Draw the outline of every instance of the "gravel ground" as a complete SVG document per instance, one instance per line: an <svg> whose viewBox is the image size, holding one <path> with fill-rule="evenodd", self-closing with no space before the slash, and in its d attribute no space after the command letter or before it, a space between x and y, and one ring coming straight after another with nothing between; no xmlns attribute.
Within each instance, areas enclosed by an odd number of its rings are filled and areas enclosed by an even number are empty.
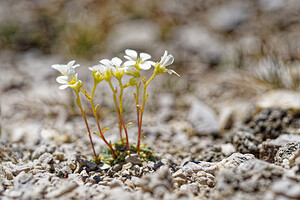
<svg viewBox="0 0 300 200"><path fill-rule="evenodd" d="M0 31L2 49L0 54L1 98L0 186L0 199L121 199L244 199L300 199L300 136L299 49L300 33L299 6L297 2L259 0L255 1L200 1L188 2L163 0L134 2L132 9L125 3L105 3L101 1L85 1L81 4L70 5L57 0L51 10L47 1L32 4L28 1L22 1L13 5L13 1L0 2L0 14L5 16L0 23L0 30L16 30L14 38ZM118 55L127 48L141 50L151 54L156 58L166 49L175 56L175 64L169 67L181 74L180 78L166 74L161 75L151 82L143 124L144 142L149 145L159 160L155 162L143 162L134 154L129 155L125 162L112 166L102 163L98 164L91 162L93 154L81 115L75 104L74 95L71 90L60 91L55 80L58 73L49 66L58 63L64 63L74 58L80 63L79 75L86 85L92 85L92 79L87 67L101 59ZM101 109L99 113L102 124L111 128L107 133L107 139L115 142L118 138L116 113L113 109L112 95L108 86L103 83L95 98ZM88 46L87 54L80 52L76 45L83 44L79 49L86 48L87 43L78 42L76 34L81 30L77 28L79 17L73 16L72 12L80 10L84 4L88 18L82 18L88 28L104 26L108 31L99 30L100 39L91 35L86 36L96 39L91 43L102 41L100 46ZM127 121L135 122L135 108L133 104L132 91L125 91L125 116ZM87 101L82 102L87 111L87 117L92 129L97 128ZM45 39L35 43L31 41L31 33L38 29ZM129 129L129 141L137 141L137 127L134 123ZM101 139L94 135L96 153L102 152L105 147ZM6 29L7 22L20 24L20 29ZM66 30L59 32L57 21L69 24ZM95 8L101 9L101 16L96 15ZM39 29L45 22L49 30ZM141 30L137 33L127 34L131 30ZM14 11L9 18L6 11ZM111 8L114 12L104 12ZM22 10L22 15L14 15ZM77 30L72 36L72 28Z"/></svg>

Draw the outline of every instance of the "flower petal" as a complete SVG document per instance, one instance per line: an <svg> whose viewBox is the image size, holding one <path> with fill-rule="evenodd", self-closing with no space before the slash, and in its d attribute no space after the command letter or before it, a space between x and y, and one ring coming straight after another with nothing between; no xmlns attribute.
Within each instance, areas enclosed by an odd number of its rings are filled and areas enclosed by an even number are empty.
<svg viewBox="0 0 300 200"><path fill-rule="evenodd" d="M165 73L166 72L171 75L173 73L177 75L179 77L181 76L176 72L173 70L169 69L165 69Z"/></svg>
<svg viewBox="0 0 300 200"><path fill-rule="evenodd" d="M151 59L151 55L150 55L146 53L140 53L140 60L143 62L149 59Z"/></svg>
<svg viewBox="0 0 300 200"><path fill-rule="evenodd" d="M123 57L130 61L133 61L134 59L127 55L126 55ZM135 60L136 60L136 59L135 58Z"/></svg>
<svg viewBox="0 0 300 200"><path fill-rule="evenodd" d="M67 75L69 78L73 78L74 77L76 73L75 69L71 68L70 67L67 71Z"/></svg>
<svg viewBox="0 0 300 200"><path fill-rule="evenodd" d="M131 60L124 62L123 66L125 67L132 66L133 66L137 63L135 61Z"/></svg>
<svg viewBox="0 0 300 200"><path fill-rule="evenodd" d="M112 62L114 66L119 67L120 67L120 66L122 62L123 61L119 58L117 57L113 57L115 58L112 58L111 62Z"/></svg>
<svg viewBox="0 0 300 200"><path fill-rule="evenodd" d="M171 65L174 61L174 59L173 55L169 54L165 59L163 63L162 61L162 66L166 67L167 66Z"/></svg>
<svg viewBox="0 0 300 200"><path fill-rule="evenodd" d="M75 64L75 60L71 60L73 61L68 62L67 66L70 67L71 67Z"/></svg>
<svg viewBox="0 0 300 200"><path fill-rule="evenodd" d="M136 51L130 49L126 49L125 51L126 55L127 55L133 59L137 59L138 55Z"/></svg>
<svg viewBox="0 0 300 200"><path fill-rule="evenodd" d="M66 65L55 64L55 65L50 66L54 69L58 70L61 74L65 75L68 68Z"/></svg>
<svg viewBox="0 0 300 200"><path fill-rule="evenodd" d="M145 61L148 63L153 66L155 66L156 63L152 61Z"/></svg>
<svg viewBox="0 0 300 200"><path fill-rule="evenodd" d="M61 90L63 90L70 86L71 85L62 85L58 88Z"/></svg>
<svg viewBox="0 0 300 200"><path fill-rule="evenodd" d="M80 66L80 64L75 64L77 65L73 65L72 68L74 69Z"/></svg>
<svg viewBox="0 0 300 200"><path fill-rule="evenodd" d="M167 58L168 51L167 52L166 50L161 58L160 64L161 63L165 62L165 61Z"/></svg>
<svg viewBox="0 0 300 200"><path fill-rule="evenodd" d="M106 66L111 66L112 64L110 60L107 59L103 59L99 61L100 63Z"/></svg>
<svg viewBox="0 0 300 200"><path fill-rule="evenodd" d="M92 67L89 67L89 70L92 71L96 70L97 71L103 72L107 69L106 68L104 65L100 64L98 65L96 65Z"/></svg>
<svg viewBox="0 0 300 200"><path fill-rule="evenodd" d="M60 76L56 78L56 81L61 84L67 84L69 79L69 77L67 76Z"/></svg>
<svg viewBox="0 0 300 200"><path fill-rule="evenodd" d="M139 67L144 70L147 70L151 68L151 64L147 62L143 63L144 64L140 63L139 66Z"/></svg>

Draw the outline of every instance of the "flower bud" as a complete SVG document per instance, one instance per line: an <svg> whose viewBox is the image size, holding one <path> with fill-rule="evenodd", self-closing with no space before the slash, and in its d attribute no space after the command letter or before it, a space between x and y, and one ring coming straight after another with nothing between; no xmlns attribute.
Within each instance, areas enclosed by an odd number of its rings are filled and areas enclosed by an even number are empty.
<svg viewBox="0 0 300 200"><path fill-rule="evenodd" d="M132 86L136 85L138 81L137 78L131 78L129 82L130 85Z"/></svg>
<svg viewBox="0 0 300 200"><path fill-rule="evenodd" d="M97 84L103 80L104 80L104 78L103 74L100 74L102 73L96 70L93 70L94 83L95 82Z"/></svg>
<svg viewBox="0 0 300 200"><path fill-rule="evenodd" d="M140 77L140 71L134 67L127 67L125 71L126 74L137 78L138 77Z"/></svg>
<svg viewBox="0 0 300 200"><path fill-rule="evenodd" d="M82 81L79 80L77 81L76 82L74 85L70 86L72 88L76 90L79 90L83 85Z"/></svg>

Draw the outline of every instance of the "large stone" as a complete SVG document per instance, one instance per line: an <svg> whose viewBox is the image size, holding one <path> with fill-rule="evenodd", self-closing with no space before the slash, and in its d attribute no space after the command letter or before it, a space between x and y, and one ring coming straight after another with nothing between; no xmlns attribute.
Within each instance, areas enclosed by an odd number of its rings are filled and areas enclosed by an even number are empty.
<svg viewBox="0 0 300 200"><path fill-rule="evenodd" d="M138 165L142 164L140 157L138 154L129 154L131 155L127 155L125 158L125 161L128 162L132 163L134 165Z"/></svg>
<svg viewBox="0 0 300 200"><path fill-rule="evenodd" d="M194 101L191 106L188 113L187 119L191 122L194 127L195 131L197 135L214 135L218 134L219 130L219 128L216 113L208 106L202 102L200 101Z"/></svg>
<svg viewBox="0 0 300 200"><path fill-rule="evenodd" d="M234 168L238 167L238 166L247 161L252 160L255 158L254 155L250 154L247 154L235 153L228 157L229 158L224 159L217 164L217 165L219 169L226 168L224 169Z"/></svg>
<svg viewBox="0 0 300 200"><path fill-rule="evenodd" d="M289 110L293 110L299 112L300 110L300 93L295 91L281 90L273 90L271 91L266 93L261 96L257 101L257 103L256 103L259 108L276 108Z"/></svg>
<svg viewBox="0 0 300 200"><path fill-rule="evenodd" d="M300 183L293 180L287 179L282 179L275 182L271 185L271 190L276 193L287 197L289 198L296 199L300 199Z"/></svg>
<svg viewBox="0 0 300 200"><path fill-rule="evenodd" d="M158 38L159 34L158 26L155 24L151 22L142 20L134 20L127 22L116 25L114 29L113 28L107 40L109 45L109 49L114 52L118 52L127 48L138 49L148 49L154 46L155 42ZM137 31L132 31L134 30L139 30Z"/></svg>
<svg viewBox="0 0 300 200"><path fill-rule="evenodd" d="M268 191L272 183L282 178L285 172L283 168L267 162L256 159L252 159L242 163L238 166L233 168L226 168L222 169L217 173L216 178L216 185L211 193L211 198L220 200L227 199L269 199L264 195L268 194L265 192Z"/></svg>
<svg viewBox="0 0 300 200"><path fill-rule="evenodd" d="M170 192L173 191L173 179L170 172L168 167L167 166L163 166L157 171L155 173L144 176L141 180L140 185L143 191L151 193L154 197L158 198L162 198L165 194L166 192Z"/></svg>
<svg viewBox="0 0 300 200"><path fill-rule="evenodd" d="M211 10L208 16L210 25L214 28L223 31L230 31L235 29L243 23L248 20L253 13L253 9L250 4L245 1L240 1L238 2L234 1L230 1L229 3L219 6L218 6Z"/></svg>
<svg viewBox="0 0 300 200"><path fill-rule="evenodd" d="M286 135L280 135L278 138L271 140L266 141L262 143L259 153L259 158L266 161L271 162L275 162L275 159L274 161L277 152L281 147L290 142L300 142L300 135L284 134Z"/></svg>
<svg viewBox="0 0 300 200"><path fill-rule="evenodd" d="M274 159L276 163L277 164L281 165L287 168L289 168L290 163L289 162L291 157L292 157L297 154L297 152L300 148L300 142L289 142L283 146L278 150ZM288 166L287 167L285 163L287 163Z"/></svg>
<svg viewBox="0 0 300 200"><path fill-rule="evenodd" d="M197 24L190 24L183 26L179 27L175 34L176 41L178 45L179 53L185 50L187 55L192 55L196 53L197 57L194 58L198 60L200 59L206 63L212 65L216 64L220 62L222 58L224 49L223 49L218 37L216 34L214 34L202 26L202 27ZM189 59L192 60L193 56L189 56Z"/></svg>

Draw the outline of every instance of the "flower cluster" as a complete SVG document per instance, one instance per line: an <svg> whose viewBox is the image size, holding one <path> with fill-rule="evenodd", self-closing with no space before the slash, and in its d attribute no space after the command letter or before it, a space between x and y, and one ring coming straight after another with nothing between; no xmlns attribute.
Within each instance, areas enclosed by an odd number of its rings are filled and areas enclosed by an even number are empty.
<svg viewBox="0 0 300 200"><path fill-rule="evenodd" d="M175 71L166 68L174 62L174 57L166 51L164 53L159 62L155 62L151 61L151 55L144 53L138 54L135 50L126 49L124 58L127 60L124 62L119 58L115 57L110 60L108 59L101 59L99 64L88 68L92 73L94 81L94 86L90 95L83 88L83 83L78 79L78 75L75 70L80 64L74 65L76 61L71 61L66 65L52 65L52 68L57 70L62 74L55 80L62 85L58 88L62 90L68 87L72 88L75 91L77 104L81 111L88 133L96 161L98 157L94 149L94 145L92 140L91 133L85 114L85 111L82 107L79 93L83 93L86 98L90 101L98 127L98 132L93 132L94 134L99 135L109 148L115 159L118 155L118 152L115 152L113 145L105 139L104 132L109 128L102 129L97 114L98 105L94 106L94 95L97 87L100 82L105 81L109 84L113 94L113 98L118 115L119 121L119 126L120 138L122 142L126 146L128 155L130 152L127 128L131 123L125 124L123 113L123 95L126 88L130 86L135 87L136 91L133 94L135 99L137 118L138 136L136 146L136 151L139 155L142 136L142 125L143 115L148 94L146 89L151 80L156 76L163 73L175 74L179 76ZM154 68L152 76L146 80L146 77L141 76L141 70L148 70L152 68ZM131 77L130 81L124 85L122 81L123 74L125 74ZM112 77L116 78L119 84L119 90L113 86L111 79ZM125 137L122 137L123 129L125 133ZM141 95L140 94L141 86L143 87ZM141 104L140 102L140 98L142 98Z"/></svg>

